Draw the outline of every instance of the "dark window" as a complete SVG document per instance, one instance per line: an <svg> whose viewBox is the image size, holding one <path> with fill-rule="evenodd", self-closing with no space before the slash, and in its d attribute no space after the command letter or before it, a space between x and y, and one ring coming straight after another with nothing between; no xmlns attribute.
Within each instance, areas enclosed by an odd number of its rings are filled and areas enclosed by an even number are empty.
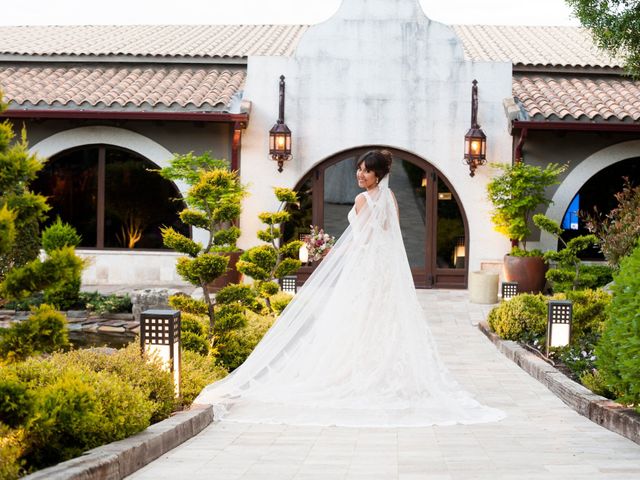
<svg viewBox="0 0 640 480"><path fill-rule="evenodd" d="M46 196L52 208L49 213L49 222L58 216L75 227L82 236L81 247L114 248L134 248L155 249L164 248L160 232L161 226L172 226L185 235L190 235L189 228L179 220L178 213L185 207L174 184L151 171L159 167L137 154L121 148L101 145L94 145L66 151L51 158L40 173L33 185L34 190Z"/></svg>

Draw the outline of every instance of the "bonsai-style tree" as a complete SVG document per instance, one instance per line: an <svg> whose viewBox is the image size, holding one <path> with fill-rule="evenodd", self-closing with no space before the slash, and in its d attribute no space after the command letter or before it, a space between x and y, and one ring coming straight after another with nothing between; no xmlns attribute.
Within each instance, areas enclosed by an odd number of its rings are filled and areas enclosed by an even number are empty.
<svg viewBox="0 0 640 480"><path fill-rule="evenodd" d="M12 123L4 120L0 125L0 281L11 268L25 264L37 257L40 249L39 234L39 221L43 220L50 207L46 204L46 198L31 191L28 184L36 178L38 172L43 166L44 160L29 152L26 131L22 130L21 138L16 141ZM0 104L0 112L6 108L5 104Z"/></svg>
<svg viewBox="0 0 640 480"><path fill-rule="evenodd" d="M547 271L546 276L547 280L551 281L556 292L564 292L568 290L575 290L582 286L593 283L596 279L596 275L586 272L581 271L581 261L578 255L579 253L597 242L597 237L591 234L578 236L566 242L562 237L563 230L557 222L547 217L543 214L537 214L533 216L534 224L539 228L555 236L562 243L564 248L559 251L548 250L544 254L545 260L550 261L557 262L557 266Z"/></svg>
<svg viewBox="0 0 640 480"><path fill-rule="evenodd" d="M209 294L207 285L226 272L229 260L224 254L237 250L236 243L241 231L234 224L241 212L241 202L246 194L246 189L240 183L237 173L229 170L227 161L212 158L208 152L198 156L191 153L184 155L175 155L169 166L158 171L164 178L184 181L189 187L185 200L188 206L180 214L181 220L188 225L205 230L208 234L207 244L203 246L169 227L161 229L165 246L187 255L177 260L177 270L181 277L192 284L202 288L209 319L209 338L213 339L216 329L215 299Z"/></svg>
<svg viewBox="0 0 640 480"><path fill-rule="evenodd" d="M551 201L545 194L545 189L550 186L559 183L558 177L567 167L556 164L548 164L544 169L538 166L518 162L512 165L494 164L494 166L502 169L502 173L491 180L487 186L489 198L494 208L491 218L496 230L509 238L514 248L521 246L526 252L526 241L531 232L530 227L531 216L538 207L550 205Z"/></svg>
<svg viewBox="0 0 640 480"><path fill-rule="evenodd" d="M261 221L266 224L266 228L257 233L258 238L267 244L251 248L242 254L237 264L238 270L254 279L254 289L265 302L268 309L273 312L270 297L276 294L280 288L276 281L297 271L302 266L298 256L302 242L297 239L282 245L282 230L279 226L290 219L290 213L283 208L288 204L298 204L297 193L290 189L276 187L274 190L276 198L281 202L277 212L264 212L259 215Z"/></svg>

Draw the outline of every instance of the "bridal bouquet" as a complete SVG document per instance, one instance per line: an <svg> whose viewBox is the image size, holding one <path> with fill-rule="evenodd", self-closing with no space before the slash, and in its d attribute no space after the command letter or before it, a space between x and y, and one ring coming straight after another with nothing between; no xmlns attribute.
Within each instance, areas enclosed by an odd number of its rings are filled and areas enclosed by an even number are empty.
<svg viewBox="0 0 640 480"><path fill-rule="evenodd" d="M335 237L325 233L323 229L316 227L318 226L310 225L310 234L304 238L305 244L308 250L309 259L313 261L319 261L328 253L336 241Z"/></svg>

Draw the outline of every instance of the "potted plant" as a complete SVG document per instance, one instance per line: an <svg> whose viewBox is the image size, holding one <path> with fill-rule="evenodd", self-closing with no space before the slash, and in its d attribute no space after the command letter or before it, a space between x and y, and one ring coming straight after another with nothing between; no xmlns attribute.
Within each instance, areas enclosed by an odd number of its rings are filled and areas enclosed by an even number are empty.
<svg viewBox="0 0 640 480"><path fill-rule="evenodd" d="M494 207L491 218L497 231L510 239L513 248L504 258L504 272L505 280L518 282L520 292L538 292L544 289L547 266L539 250L527 251L527 239L531 233L531 217L537 208L550 205L551 201L546 195L545 189L550 186L559 183L558 177L565 170L566 166L550 163L544 168L519 162L510 165L494 164L494 166L501 169L502 173L491 180L487 186L488 196Z"/></svg>

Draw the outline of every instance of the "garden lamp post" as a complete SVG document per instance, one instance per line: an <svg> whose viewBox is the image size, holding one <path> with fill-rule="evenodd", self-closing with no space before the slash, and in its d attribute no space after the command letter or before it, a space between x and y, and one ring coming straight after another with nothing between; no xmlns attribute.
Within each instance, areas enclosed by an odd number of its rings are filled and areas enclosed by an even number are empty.
<svg viewBox="0 0 640 480"><path fill-rule="evenodd" d="M165 369L169 371L173 374L173 378L176 396L180 394L180 381L181 359L180 339L181 323L180 312L175 310L147 310L141 313L140 320L140 338L142 351L151 355L156 354L161 360Z"/></svg>
<svg viewBox="0 0 640 480"><path fill-rule="evenodd" d="M548 304L547 341L546 342L546 353L548 356L550 347L561 347L570 344L571 334L572 306L572 302L568 300L550 300Z"/></svg>
<svg viewBox="0 0 640 480"><path fill-rule="evenodd" d="M297 294L297 275L288 275L280 279L280 284L282 291L288 293L293 294Z"/></svg>
<svg viewBox="0 0 640 480"><path fill-rule="evenodd" d="M501 287L501 292L503 300L507 300L515 297L518 293L518 282L502 282Z"/></svg>

